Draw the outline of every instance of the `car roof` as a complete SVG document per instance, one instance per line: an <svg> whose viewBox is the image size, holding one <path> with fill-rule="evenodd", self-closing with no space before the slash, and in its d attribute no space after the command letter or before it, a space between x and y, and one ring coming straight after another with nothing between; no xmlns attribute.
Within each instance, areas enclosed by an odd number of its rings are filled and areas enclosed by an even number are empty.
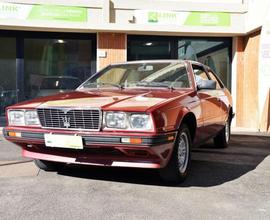
<svg viewBox="0 0 270 220"><path fill-rule="evenodd" d="M183 62L187 62L188 60L172 59L161 59L157 60L145 60L133 61L129 61L117 63L111 64L111 66L117 65L130 64L136 64L147 63L145 62L150 63L166 63L177 62L181 63Z"/></svg>
<svg viewBox="0 0 270 220"><path fill-rule="evenodd" d="M204 64L197 61L191 60L175 59L160 59L156 60L147 60L131 61L122 62L111 64L110 65L110 66L114 66L128 64L133 64L150 63L173 63L171 62L176 63L188 63L198 65L205 66L203 67L209 68L208 66Z"/></svg>

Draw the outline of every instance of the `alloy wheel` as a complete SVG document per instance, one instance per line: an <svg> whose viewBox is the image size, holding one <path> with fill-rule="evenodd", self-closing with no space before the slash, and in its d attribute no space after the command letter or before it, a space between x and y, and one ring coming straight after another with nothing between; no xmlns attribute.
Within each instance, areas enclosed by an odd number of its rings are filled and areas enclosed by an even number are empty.
<svg viewBox="0 0 270 220"><path fill-rule="evenodd" d="M188 163L189 151L189 140L187 134L184 132L182 132L179 138L178 147L178 157L179 171L180 173L184 173L186 171Z"/></svg>

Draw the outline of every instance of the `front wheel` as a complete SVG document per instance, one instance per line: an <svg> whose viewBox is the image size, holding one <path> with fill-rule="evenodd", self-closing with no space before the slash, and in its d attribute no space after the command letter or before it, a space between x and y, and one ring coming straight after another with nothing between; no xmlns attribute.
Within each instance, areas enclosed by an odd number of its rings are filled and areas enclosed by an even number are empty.
<svg viewBox="0 0 270 220"><path fill-rule="evenodd" d="M224 148L228 147L229 141L230 141L231 131L231 121L229 117L224 127L219 134L215 137L214 138L214 144L216 148Z"/></svg>
<svg viewBox="0 0 270 220"><path fill-rule="evenodd" d="M191 155L191 139L189 130L187 126L186 125L182 125L179 130L179 131L175 144L170 160L167 165L167 166L161 169L160 170L160 175L162 179L168 182L179 183L183 182L186 178L187 177L190 165Z"/></svg>
<svg viewBox="0 0 270 220"><path fill-rule="evenodd" d="M63 163L59 163L51 161L41 160L35 159L34 162L37 167L42 170L47 171L57 171L59 169L62 164Z"/></svg>

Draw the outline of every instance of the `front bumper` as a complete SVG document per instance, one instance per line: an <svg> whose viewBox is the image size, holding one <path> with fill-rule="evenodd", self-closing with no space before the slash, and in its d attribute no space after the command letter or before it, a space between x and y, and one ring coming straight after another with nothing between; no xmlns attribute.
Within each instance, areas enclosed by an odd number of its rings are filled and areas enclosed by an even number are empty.
<svg viewBox="0 0 270 220"><path fill-rule="evenodd" d="M6 139L22 147L22 155L29 158L67 163L82 164L105 166L127 167L150 168L161 168L166 166L171 154L176 136L176 132L172 132L156 135L151 134L127 133L94 132L82 133L38 129L26 130L6 127L3 131L3 133ZM78 135L82 136L84 148L80 150L56 148L45 147L44 133L62 134L67 135ZM141 144L130 144L121 142L123 138L141 138ZM21 134L18 137L10 136L13 131Z"/></svg>

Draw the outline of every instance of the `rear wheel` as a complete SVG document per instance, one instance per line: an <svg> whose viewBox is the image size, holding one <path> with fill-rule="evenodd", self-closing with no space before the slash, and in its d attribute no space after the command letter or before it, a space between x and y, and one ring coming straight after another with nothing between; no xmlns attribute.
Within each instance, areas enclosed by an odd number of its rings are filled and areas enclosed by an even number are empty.
<svg viewBox="0 0 270 220"><path fill-rule="evenodd" d="M62 166L64 165L61 163L51 161L41 160L35 159L34 162L36 166L40 169L44 170L45 171L56 171Z"/></svg>
<svg viewBox="0 0 270 220"><path fill-rule="evenodd" d="M167 182L179 183L184 181L187 177L190 165L191 151L191 139L189 130L187 126L186 125L182 125L179 130L179 131L171 157L166 167L160 169L160 174L161 178Z"/></svg>
<svg viewBox="0 0 270 220"><path fill-rule="evenodd" d="M214 136L214 144L216 148L224 148L228 147L229 141L230 141L231 131L231 120L229 117L228 120L226 122L225 126L221 131L215 138Z"/></svg>

